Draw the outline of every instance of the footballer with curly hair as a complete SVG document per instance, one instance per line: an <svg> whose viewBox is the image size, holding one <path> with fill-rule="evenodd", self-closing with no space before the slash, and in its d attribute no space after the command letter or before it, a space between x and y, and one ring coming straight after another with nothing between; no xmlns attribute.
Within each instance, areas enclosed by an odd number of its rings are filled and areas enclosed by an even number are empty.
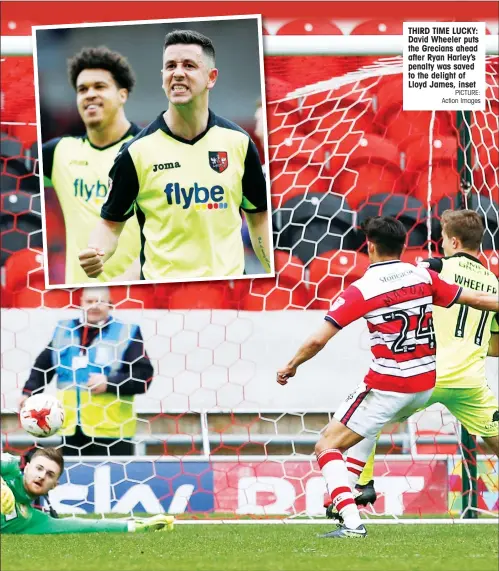
<svg viewBox="0 0 499 571"><path fill-rule="evenodd" d="M134 72L126 58L119 53L102 46L84 48L68 60L68 79L76 94L76 105L86 131L84 136L64 136L47 141L42 148L44 185L46 191L50 186L54 189L63 213L66 232L66 259L64 284L70 285L128 279L127 272L133 272L134 261L137 265L140 246L139 228L135 215L128 220L120 246L106 266L106 270L96 279L89 279L78 263L78 252L86 246L90 232L100 218L101 207L106 201L109 191L108 173L121 146L140 132L139 128L128 120L125 113L125 105L135 85Z"/></svg>

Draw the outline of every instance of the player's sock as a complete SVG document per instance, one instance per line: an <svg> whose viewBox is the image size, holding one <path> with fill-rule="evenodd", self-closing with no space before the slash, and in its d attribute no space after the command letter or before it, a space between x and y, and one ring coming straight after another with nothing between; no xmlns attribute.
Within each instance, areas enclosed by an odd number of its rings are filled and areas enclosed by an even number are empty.
<svg viewBox="0 0 499 571"><path fill-rule="evenodd" d="M331 493L331 498L335 507L343 519L347 528L355 529L362 524L357 506L356 506L351 488L349 484L349 479L347 467L342 454L338 449L326 449L317 456L317 460L328 489Z"/></svg>
<svg viewBox="0 0 499 571"><path fill-rule="evenodd" d="M378 434L374 445L371 451L368 456L364 467L362 473L359 478L357 484L362 486L368 484L374 477L374 460L376 449L376 444L379 438L380 434ZM349 452L353 451L350 448Z"/></svg>
<svg viewBox="0 0 499 571"><path fill-rule="evenodd" d="M352 488L359 483L363 484L368 482L373 478L374 462L374 456L376 445L376 438L365 438L353 446L348 450L347 459L347 467L349 472L350 482ZM365 478L366 476L369 476L366 482Z"/></svg>
<svg viewBox="0 0 499 571"><path fill-rule="evenodd" d="M350 487L354 488L358 481L364 467L366 463L360 460L353 457L349 454L347 457L346 462L349 478Z"/></svg>

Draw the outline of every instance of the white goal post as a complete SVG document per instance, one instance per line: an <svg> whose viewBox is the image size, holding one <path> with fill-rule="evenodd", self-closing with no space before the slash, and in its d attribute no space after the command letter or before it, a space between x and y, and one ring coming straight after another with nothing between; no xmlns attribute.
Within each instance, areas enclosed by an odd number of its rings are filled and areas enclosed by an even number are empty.
<svg viewBox="0 0 499 571"><path fill-rule="evenodd" d="M265 56L344 55L396 55L402 53L403 45L403 37L398 35L390 35L336 36L320 35L302 36L264 36L263 42ZM1 42L1 49L2 55L11 56L23 56L32 54L32 38L28 36L3 36ZM486 54L491 55L499 55L499 35L486 35Z"/></svg>
<svg viewBox="0 0 499 571"><path fill-rule="evenodd" d="M291 518L283 520L281 519L263 520L242 520L238 522L234 520L222 520L210 522L209 523L281 523L312 523L323 520L312 519L307 521L295 516L301 516L303 513L312 514L312 517L316 517L318 512L314 510L317 503L321 504L321 499L322 489L318 482L313 482L314 479L309 477L312 469L305 471L305 464L311 461L314 462L313 457L308 455L312 452L313 447L309 445L309 439L313 436L318 436L319 430L315 425L310 429L305 422L305 416L312 410L308 408L306 403L304 409L306 408L306 413L300 412L290 413L295 415L296 422L290 423L290 427L285 430L280 428L281 424L284 425L288 418L284 418L285 414L291 412L288 410L280 416L276 416L273 412L267 414L265 410L259 409L257 413L253 409L250 411L239 411L243 414L252 414L252 419L256 418L268 427L270 430L261 434L250 434L250 428L252 427L253 421L246 417L239 422L233 409L230 413L235 418L230 421L232 425L228 426L229 430L226 436L223 432L220 436L218 432L214 433L218 436L218 440L219 447L224 447L228 449L232 446L240 446L240 439L245 438L248 434L249 441L255 444L259 444L260 439L265 446L265 452L257 454L253 456L246 456L242 454L239 456L226 456L222 458L218 458L210 455L210 436L208 433L208 421L201 422L201 428L199 431L199 438L192 436L190 431L186 430L185 437L193 443L201 438L202 444L203 456L191 458L187 455L185 458L187 462L194 463L206 463L206 468L204 465L199 468L199 476L196 472L195 475L201 482L201 476L205 471L213 470L214 464L219 464L218 470L214 471L222 481L226 474L221 469L229 462L240 465L242 475L236 484L231 483L227 485L231 493L230 497L231 505L235 505L236 501L239 501L241 506L236 513L245 514L260 515L264 512L257 509L264 508L256 501L257 495L263 494L275 493L276 499L281 494L283 498L292 497L296 492L296 504L302 507L298 508ZM403 48L403 40L402 36L264 36L263 41L265 56L355 56L380 56L380 58L388 56L401 56ZM364 70L356 77L357 72L340 78L336 77L331 80L328 79L328 69L325 63L324 70L324 76L325 80L324 85L315 83L308 93L306 88L302 90L298 89L287 93L285 99L302 99L305 103L305 108L310 111L310 118L317 122L323 130L328 130L332 133L336 128L336 124L332 126L329 124L325 127L321 123L323 119L319 114L323 112L326 115L332 120L336 121L336 117L340 117L337 109L328 109L324 112L319 109L324 104L324 100L314 99L318 92L320 93L324 92L327 99L328 95L326 92L332 92L331 99L332 101L340 100L341 95L336 95L333 91L340 87L344 87L352 84L352 88L345 99L347 105L353 106L352 108L357 106L358 101L354 101L354 98L350 97L352 93L359 93L365 88L363 83L360 82L373 76L381 76L387 74L400 74L402 71L400 63L401 57L392 58L390 59L398 61L392 61L392 68L390 68L390 60L386 59L384 64L382 60L379 65L373 66L367 70ZM410 453L406 454L407 462L411 462L416 463L420 461L428 460L429 472L433 471L433 467L430 463L430 460L438 464L435 469L440 474L444 472L447 478L447 471L452 469L451 462L455 459L455 467L458 463L457 456L446 452L441 454L431 452L431 456L426 457L424 452L418 451L418 445L423 446L427 444L424 440L425 436L416 438L414 429L414 434L411 432L406 435L410 442ZM1 50L2 56L23 56L28 57L32 55L33 51L32 40L32 36L6 36L1 38ZM368 516L372 522L379 523L396 523L398 522L406 524L419 523L459 523L463 522L470 523L486 523L497 524L498 520L494 518L478 520L470 519L471 520L455 519L449 516L458 511L458 508L451 511L449 507L448 518L444 520L424 519L408 519L398 518L396 512L393 520L380 519L377 513L371 511ZM95 486L99 483L101 489L105 489L111 498L111 488L114 495L115 487L120 482L111 481L110 477L103 468L99 459L91 459L93 463L92 466L86 467L89 473L91 469L91 477L90 482L95 482ZM297 176L306 172L309 172L315 168L314 163L315 158L312 150L308 149L303 145L299 145L299 153L310 153L306 160L309 162L300 163L297 172L283 172L283 175L291 175L295 177L293 184L297 181ZM277 442L279 438L284 438L287 444L291 445L293 451L287 456L270 455L269 450L273 440ZM184 458L179 456L173 455L167 457L165 453L158 463L164 471L158 475L162 478L171 478L170 472L167 469L166 464L177 462L180 457L180 462L184 463ZM486 53L490 56L497 56L499 53L499 35L490 35L486 37ZM284 119L287 114L292 115L297 110L293 107L287 107L283 105L283 111L276 112L276 116L279 120L283 118L282 124L272 131L269 125L269 131L271 131L271 139L273 133L276 134L281 130L285 132L285 126ZM146 456L145 454L135 458L127 457L122 459L125 464L130 463L130 469L137 462L142 462L144 465L152 461L153 456ZM270 144L271 150L276 153L289 144L289 138L281 140L277 136L274 142L271 140ZM391 453L386 456L379 456L384 459L379 464L385 464L386 474L379 476L381 480L385 478L388 481L390 477L390 461L393 456ZM352 122L352 127L350 127L350 131L356 126L361 129L360 125L366 113L366 108L361 105L359 110L358 121ZM75 481L71 484L82 487L80 484L78 469L86 462L84 460L79 463L75 462L71 469L77 474ZM150 314L149 321L154 324L165 323L168 316L158 317L155 309L154 314ZM140 482L134 482L136 490L137 495L141 491L141 487L144 483L144 489L148 488L150 482L141 476ZM187 415L194 412L194 408L190 408L182 412L175 412L170 410L164 415L171 414L175 418L180 418L183 414ZM385 440L389 440L392 447L398 444L398 437L403 437L399 434L384 435ZM267 462L269 464L280 464L279 471L275 466L273 470L268 473L264 470L259 471L261 466ZM235 343L242 352L252 346L244 339ZM353 360L359 356L349 354L357 349L357 345L352 345L348 348L345 347L345 353ZM295 135L298 131L297 126L293 125L289 128L291 122L286 124L290 130L290 138L296 137L295 141L300 138ZM421 490L415 488L411 489L412 483L411 483L405 491L399 495L402 498L404 494L410 495ZM429 163L432 164L431 155L433 147L431 143L433 142L432 135L433 127L430 127L429 150L430 154ZM441 441L433 436L427 436L428 439L434 439L435 449L437 445L444 445L449 443ZM488 125L486 122L484 125L480 124L477 128L481 133L487 134ZM302 452L302 448L297 447L301 437L305 445L309 447L306 452ZM139 436L139 440L145 452L147 442L145 436ZM420 484L415 480L424 480L423 476L419 474L414 476L414 487ZM280 343L287 344L285 334L279 332L279 339ZM267 305L267 292L261 295L264 300L264 309L269 309ZM255 373L254 377L260 376L267 378L268 375L260 370L259 373ZM242 313L237 315L236 319L250 319ZM296 442L293 440L292 435L293 430L297 430ZM254 470L249 477L245 472L243 475L243 470ZM431 233L430 223L432 222L428 216L428 234ZM265 319L270 312L262 312L260 316ZM81 474L81 479L86 481L87 476L87 472ZM78 506L86 506L86 500L82 499ZM280 284L275 287L285 289L287 284ZM307 510L307 504L313 504L314 509ZM165 429L164 439L165 443L168 439L167 437L167 429ZM287 322L280 319L279 326L282 330L282 324ZM403 477L397 473L392 477L400 479ZM428 202L430 201L431 195L431 185L428 194ZM265 360L265 353L262 358L261 352L258 356L260 360ZM268 321L262 324L258 323L259 327L264 325L268 328ZM237 432L240 426L245 428L242 433ZM277 480L282 480L282 488L279 488ZM348 370L351 376L354 376L353 368ZM290 475L286 472L288 468L294 470ZM152 496L156 492L151 482ZM143 311L143 315L147 315L147 310L132 310L135 311ZM159 339L151 335L151 340L154 337L154 342L159 342ZM484 139L483 147L488 144L488 139ZM275 512L269 511L266 515L273 514L279 517ZM221 317L222 328L227 327ZM486 461L486 457L480 457L481 463ZM348 258L347 262L351 264L357 263L352 261ZM402 454L395 460L403 460ZM296 484L296 490L293 490L291 484ZM14 437L10 444L16 444ZM314 117L313 110L317 109L317 113ZM245 464L253 462L253 465L245 466ZM345 275L341 274L341 279L345 279ZM300 316L305 316L306 312L302 312ZM458 439L452 441L452 445L456 443ZM315 474L317 481L320 475ZM331 260L329 260L330 268L332 268ZM184 485L190 487L191 482ZM163 461L167 458L172 462ZM133 480L133 474L130 478L131 483ZM63 497L60 502L68 499ZM497 468L495 468L494 474L497 474ZM286 408L286 403L284 403L283 410ZM246 431L245 423L249 426ZM234 428L234 435L230 432ZM453 493L449 489L449 496ZM429 185L431 180L431 176L429 176ZM45 311L44 309L39 309L40 312ZM301 323L298 319L297 322L300 326ZM363 103L363 100L359 99L360 103ZM113 461L119 461L116 457ZM319 505L319 509L322 509L322 505ZM186 348L186 354L189 355L188 351ZM408 429L413 430L410 425ZM291 164L293 156L291 157L290 162ZM269 292L269 299L272 292ZM316 313L321 313L318 309ZM274 311L274 317L282 317L276 316ZM228 370L228 365L224 371ZM262 378L256 380L260 382ZM158 434L158 436L163 436L163 434ZM183 495L179 491L179 496ZM293 286L296 290L300 289ZM147 419L144 424L149 422ZM146 491L149 495L150 490ZM252 314L257 312L248 312ZM383 436L381 442L383 445ZM88 484L89 487L94 484ZM307 98L310 93L311 97ZM208 454L204 455L207 450ZM312 169L308 168L312 165ZM185 494L185 490L181 491ZM388 511L385 513L393 513ZM333 274L333 269L330 273ZM319 293L316 294L319 298ZM252 377L251 381L255 380ZM245 483L242 486L241 482ZM346 134L349 136L350 132ZM212 423L215 425L216 421ZM70 483L68 477L68 484ZM181 488L185 486L182 484ZM453 504L451 500L448 501ZM295 504L291 503L293 507ZM80 509L87 509L86 507ZM249 511L252 509L256 511ZM288 168L286 166L284 170ZM189 406L192 406L192 402ZM80 498L75 498L79 500Z"/></svg>

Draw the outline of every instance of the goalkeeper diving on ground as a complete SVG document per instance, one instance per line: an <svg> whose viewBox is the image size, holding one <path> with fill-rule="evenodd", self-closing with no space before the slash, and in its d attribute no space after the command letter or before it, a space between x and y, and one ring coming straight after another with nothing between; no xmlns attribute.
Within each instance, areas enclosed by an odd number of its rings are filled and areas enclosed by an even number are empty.
<svg viewBox="0 0 499 571"><path fill-rule="evenodd" d="M45 495L57 486L60 477L64 470L64 460L60 451L54 448L45 448L36 450L22 472L19 464L20 458L7 454L1 454L1 521L0 528L1 534L28 534L32 535L109 532L128 532L137 533L168 530L174 529L174 516L160 514L147 518L114 519L110 520L102 519L97 520L78 518L65 518L55 519L32 506L32 502L37 498Z"/></svg>

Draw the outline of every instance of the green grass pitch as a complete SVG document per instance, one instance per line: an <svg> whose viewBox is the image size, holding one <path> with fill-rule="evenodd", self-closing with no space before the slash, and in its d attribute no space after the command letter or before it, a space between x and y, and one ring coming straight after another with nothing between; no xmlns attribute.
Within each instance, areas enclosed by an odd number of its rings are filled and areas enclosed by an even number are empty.
<svg viewBox="0 0 499 571"><path fill-rule="evenodd" d="M178 525L173 532L157 532L149 534L99 534L55 536L15 536L5 535L1 537L1 571L154 571L158 570L179 571L320 571L324 570L353 571L493 571L498 571L498 530L496 525L371 525L367 539L331 540L317 538L316 534L330 529L323 525Z"/></svg>

